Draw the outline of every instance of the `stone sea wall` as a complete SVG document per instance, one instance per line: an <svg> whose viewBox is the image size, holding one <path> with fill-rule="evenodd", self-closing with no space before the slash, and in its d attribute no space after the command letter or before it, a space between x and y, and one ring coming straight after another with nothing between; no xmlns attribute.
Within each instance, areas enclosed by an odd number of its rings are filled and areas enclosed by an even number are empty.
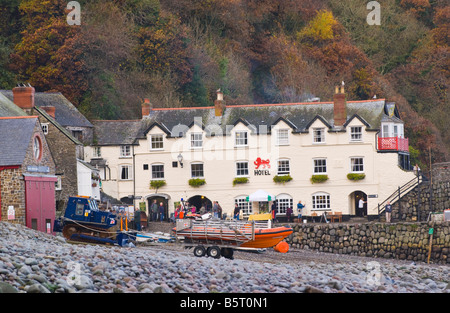
<svg viewBox="0 0 450 313"><path fill-rule="evenodd" d="M322 252L357 255L361 256L387 258L427 262L429 247L429 230L433 227L433 236L430 263L450 264L450 222L430 222L420 223L383 223L345 224L336 223L330 224L297 224L293 226L294 233L286 240L292 248L316 250Z"/></svg>

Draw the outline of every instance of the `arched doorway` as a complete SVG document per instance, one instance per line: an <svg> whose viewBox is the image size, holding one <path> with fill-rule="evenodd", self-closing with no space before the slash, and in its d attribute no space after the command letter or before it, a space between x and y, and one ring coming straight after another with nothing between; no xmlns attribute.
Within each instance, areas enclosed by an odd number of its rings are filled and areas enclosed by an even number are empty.
<svg viewBox="0 0 450 313"><path fill-rule="evenodd" d="M212 201L206 197L202 195L191 196L187 201L188 201L190 205L194 205L196 207L197 211L197 213L201 211L200 210L202 206L204 207L206 212L211 212L212 210Z"/></svg>
<svg viewBox="0 0 450 313"><path fill-rule="evenodd" d="M367 215L367 194L362 191L353 191L349 196L349 200L352 214L358 217L366 217Z"/></svg>
<svg viewBox="0 0 450 313"><path fill-rule="evenodd" d="M159 213L159 208L161 201L164 207L164 216L163 220L165 221L169 220L170 216L169 215L169 198L167 195L161 194L155 194L147 197L148 205L148 214L150 221L160 221L161 219ZM151 207L154 202L157 204L158 210L158 214L155 220L155 216L152 213Z"/></svg>

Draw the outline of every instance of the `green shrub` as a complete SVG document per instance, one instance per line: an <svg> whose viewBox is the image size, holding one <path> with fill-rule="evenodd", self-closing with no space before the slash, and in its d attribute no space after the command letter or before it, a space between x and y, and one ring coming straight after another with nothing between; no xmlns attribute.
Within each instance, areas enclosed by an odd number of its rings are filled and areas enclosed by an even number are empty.
<svg viewBox="0 0 450 313"><path fill-rule="evenodd" d="M156 189L157 189L166 185L166 181L164 180L152 180L150 183L150 187Z"/></svg>

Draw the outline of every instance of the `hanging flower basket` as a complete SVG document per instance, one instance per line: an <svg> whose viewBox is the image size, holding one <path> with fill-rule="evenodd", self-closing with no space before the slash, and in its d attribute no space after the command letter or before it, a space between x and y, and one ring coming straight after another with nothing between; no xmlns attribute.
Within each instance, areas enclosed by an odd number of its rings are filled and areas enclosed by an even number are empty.
<svg viewBox="0 0 450 313"><path fill-rule="evenodd" d="M289 175L277 175L273 177L273 181L276 183L281 183L283 184L292 180L293 178Z"/></svg>
<svg viewBox="0 0 450 313"><path fill-rule="evenodd" d="M193 187L198 187L203 185L207 183L206 182L205 179L195 178L188 180L189 185Z"/></svg>
<svg viewBox="0 0 450 313"><path fill-rule="evenodd" d="M328 180L328 175L312 175L311 180L310 178L311 183L320 183L324 182Z"/></svg>
<svg viewBox="0 0 450 313"><path fill-rule="evenodd" d="M152 180L150 183L150 187L156 189L158 189L166 185L166 184L165 180Z"/></svg>
<svg viewBox="0 0 450 313"><path fill-rule="evenodd" d="M233 186L235 186L237 184L243 184L248 183L249 179L246 177L236 177L238 178L234 178L233 182Z"/></svg>
<svg viewBox="0 0 450 313"><path fill-rule="evenodd" d="M356 181L361 180L365 178L365 174L351 173L350 172L347 176L348 179L354 181Z"/></svg>

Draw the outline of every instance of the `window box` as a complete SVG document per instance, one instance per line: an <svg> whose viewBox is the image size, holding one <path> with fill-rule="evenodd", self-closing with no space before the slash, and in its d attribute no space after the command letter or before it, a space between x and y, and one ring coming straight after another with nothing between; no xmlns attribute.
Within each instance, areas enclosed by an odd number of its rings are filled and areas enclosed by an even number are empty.
<svg viewBox="0 0 450 313"><path fill-rule="evenodd" d="M365 178L365 174L359 173L349 173L347 176L348 179L354 181L356 181L361 180Z"/></svg>
<svg viewBox="0 0 450 313"><path fill-rule="evenodd" d="M206 182L205 179L197 178L193 178L188 181L188 182L190 186L194 187L198 187L203 185L207 183Z"/></svg>
<svg viewBox="0 0 450 313"><path fill-rule="evenodd" d="M164 180L154 180L150 181L150 186L151 188L158 189L166 185L166 181Z"/></svg>
<svg viewBox="0 0 450 313"><path fill-rule="evenodd" d="M273 177L273 181L276 183L281 183L283 184L292 180L292 178L289 174L287 175L277 175Z"/></svg>
<svg viewBox="0 0 450 313"><path fill-rule="evenodd" d="M328 175L312 175L311 180L310 178L311 183L320 183L324 182L328 180Z"/></svg>
<svg viewBox="0 0 450 313"><path fill-rule="evenodd" d="M234 178L233 182L233 186L235 186L237 184L241 184L248 183L249 179L246 177L238 177Z"/></svg>

